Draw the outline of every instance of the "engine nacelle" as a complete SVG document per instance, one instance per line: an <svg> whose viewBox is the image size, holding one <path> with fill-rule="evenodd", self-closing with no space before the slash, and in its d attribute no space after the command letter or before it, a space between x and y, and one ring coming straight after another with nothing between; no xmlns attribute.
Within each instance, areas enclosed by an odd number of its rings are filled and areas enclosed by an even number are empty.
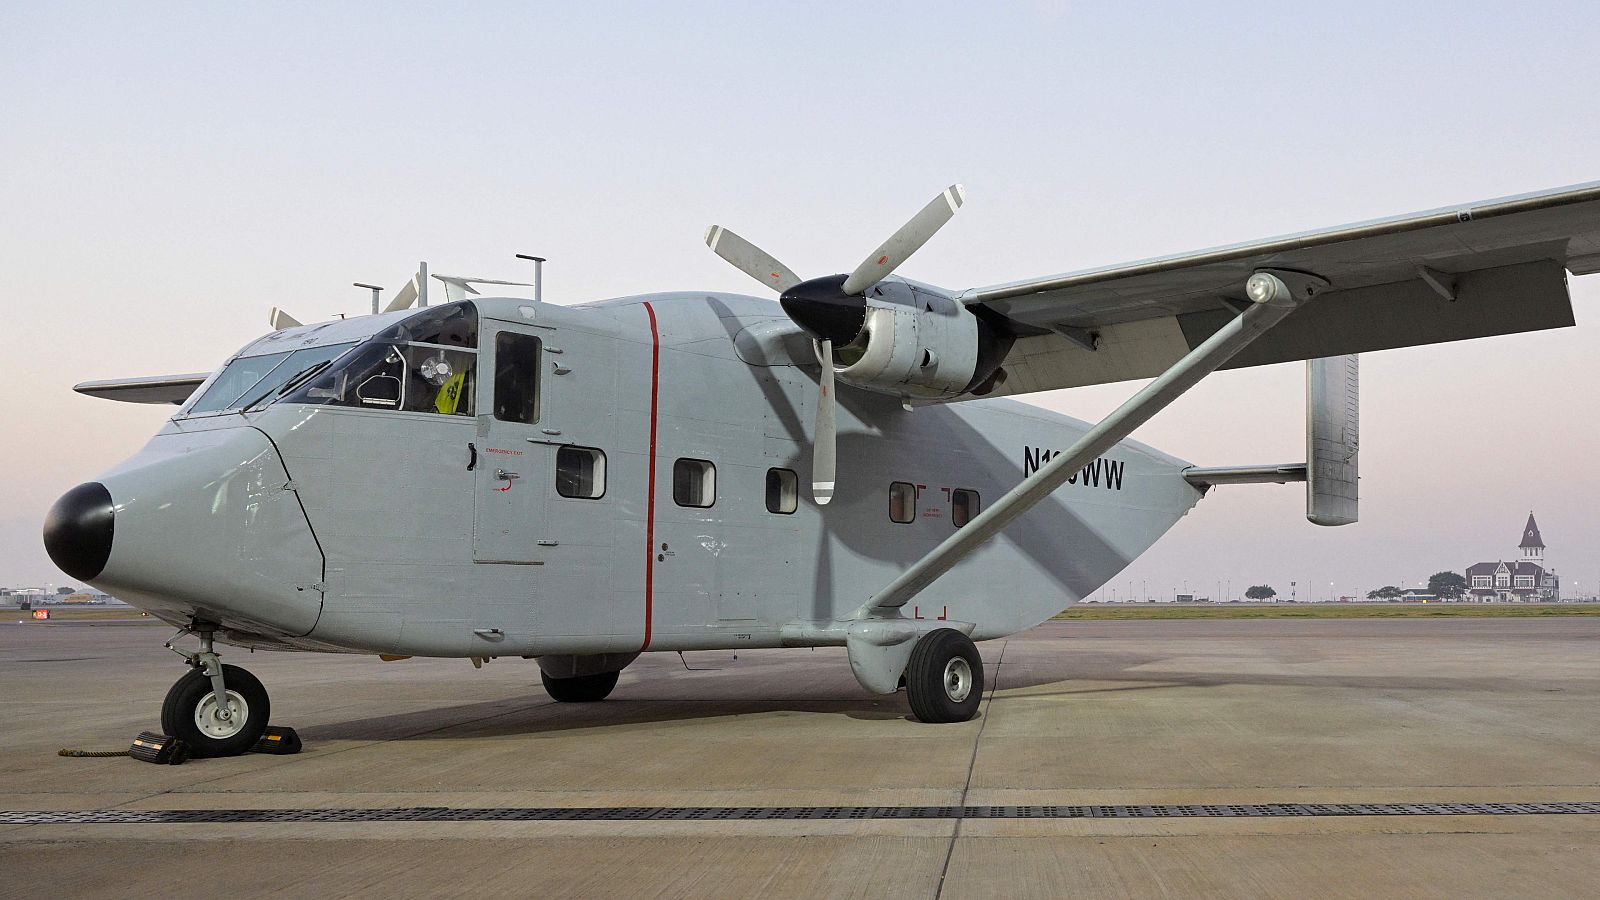
<svg viewBox="0 0 1600 900"><path fill-rule="evenodd" d="M969 393L986 394L1003 375L999 368L1014 339L961 304L944 295L900 281L884 281L867 292L865 318L860 334L849 344L835 348L836 377L856 387L903 397L930 400L948 399Z"/></svg>

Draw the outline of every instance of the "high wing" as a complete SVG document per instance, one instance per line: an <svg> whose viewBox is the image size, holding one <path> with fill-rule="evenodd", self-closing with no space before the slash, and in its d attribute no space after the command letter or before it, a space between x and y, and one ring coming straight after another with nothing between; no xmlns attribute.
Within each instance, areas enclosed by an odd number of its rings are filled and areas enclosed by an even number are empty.
<svg viewBox="0 0 1600 900"><path fill-rule="evenodd" d="M1246 304L1243 287L1253 272L1264 270L1303 273L1327 280L1316 297L1226 364L1235 368L1569 326L1574 322L1565 276L1600 272L1600 181L1586 184L1137 262L968 290L958 298L978 315L1003 317L1018 338L1004 360L1005 379L987 397L1154 377L1222 327Z"/></svg>
<svg viewBox="0 0 1600 900"><path fill-rule="evenodd" d="M154 376L89 381L75 385L73 390L83 395L126 402L153 404L183 404L209 376L209 372L180 375Z"/></svg>

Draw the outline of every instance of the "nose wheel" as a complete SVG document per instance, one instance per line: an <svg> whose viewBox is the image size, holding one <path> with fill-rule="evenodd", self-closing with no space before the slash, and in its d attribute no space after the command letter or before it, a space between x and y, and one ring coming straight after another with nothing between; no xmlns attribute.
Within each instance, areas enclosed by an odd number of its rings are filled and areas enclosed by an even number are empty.
<svg viewBox="0 0 1600 900"><path fill-rule="evenodd" d="M255 676L243 668L221 664L212 647L209 633L203 633L202 650L190 657L192 668L171 687L163 704L161 714L162 732L181 739L189 746L191 758L209 758L233 756L246 752L260 740L270 721L270 703L265 689Z"/></svg>

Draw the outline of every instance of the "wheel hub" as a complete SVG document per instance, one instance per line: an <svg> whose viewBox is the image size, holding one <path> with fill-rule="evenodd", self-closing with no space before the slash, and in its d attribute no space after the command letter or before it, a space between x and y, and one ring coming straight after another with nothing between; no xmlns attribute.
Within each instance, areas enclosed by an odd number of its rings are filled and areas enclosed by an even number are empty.
<svg viewBox="0 0 1600 900"><path fill-rule="evenodd" d="M234 691L227 690L228 709L225 716L218 706L214 693L207 693L196 707L194 717L197 728L206 736L213 739L222 740L232 737L240 732L248 721L249 707L243 697Z"/></svg>
<svg viewBox="0 0 1600 900"><path fill-rule="evenodd" d="M963 702L968 696L972 687L972 670L970 664L964 657L956 656L948 661L944 669L943 680L945 691L950 700L957 703Z"/></svg>

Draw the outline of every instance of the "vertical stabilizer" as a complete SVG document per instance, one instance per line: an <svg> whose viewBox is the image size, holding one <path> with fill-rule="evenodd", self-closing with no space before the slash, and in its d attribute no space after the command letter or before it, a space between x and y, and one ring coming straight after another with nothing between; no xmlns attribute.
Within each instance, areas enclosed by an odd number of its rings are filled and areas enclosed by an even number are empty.
<svg viewBox="0 0 1600 900"><path fill-rule="evenodd" d="M1350 355L1307 360L1307 519L1316 524L1328 526L1351 524L1358 520L1359 391L1358 355Z"/></svg>

